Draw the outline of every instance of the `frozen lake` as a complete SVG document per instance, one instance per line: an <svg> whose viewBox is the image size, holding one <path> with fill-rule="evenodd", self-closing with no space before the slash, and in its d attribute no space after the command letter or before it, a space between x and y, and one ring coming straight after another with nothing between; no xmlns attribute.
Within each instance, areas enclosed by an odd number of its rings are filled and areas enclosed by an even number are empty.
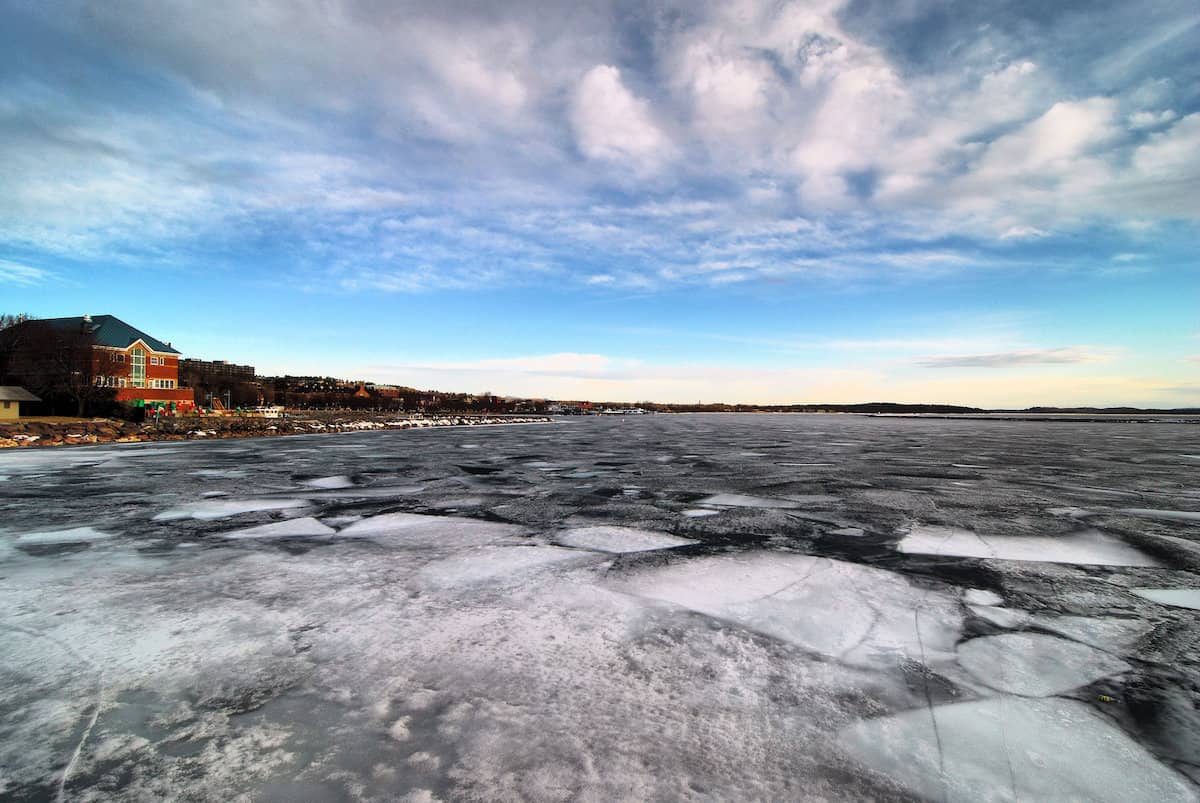
<svg viewBox="0 0 1200 803"><path fill-rule="evenodd" d="M0 798L8 800L530 800L534 801L879 799L1168 801L1200 799L1200 430L1196 425L959 421L832 416L675 416L574 419L542 425L0 452Z"/></svg>

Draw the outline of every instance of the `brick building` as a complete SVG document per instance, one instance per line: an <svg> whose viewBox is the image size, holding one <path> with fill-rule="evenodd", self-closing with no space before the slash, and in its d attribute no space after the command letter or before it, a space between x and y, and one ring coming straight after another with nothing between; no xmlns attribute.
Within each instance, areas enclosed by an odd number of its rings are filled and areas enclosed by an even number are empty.
<svg viewBox="0 0 1200 803"><path fill-rule="evenodd" d="M48 327L60 334L78 335L86 340L91 349L92 379L98 386L116 388L116 400L139 406L161 404L178 409L191 409L194 405L192 390L180 388L178 375L180 354L169 342L163 342L111 315L86 316L35 320L25 324Z"/></svg>

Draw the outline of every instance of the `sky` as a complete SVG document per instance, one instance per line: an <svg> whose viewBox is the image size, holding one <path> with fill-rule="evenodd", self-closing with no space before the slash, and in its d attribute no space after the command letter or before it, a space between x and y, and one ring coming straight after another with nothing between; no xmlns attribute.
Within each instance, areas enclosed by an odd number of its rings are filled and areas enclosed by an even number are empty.
<svg viewBox="0 0 1200 803"><path fill-rule="evenodd" d="M464 392L575 399L782 403L892 401L1015 407L1034 405L1200 406L1200 6L1194 0L1130 2L948 2L944 0L418 3L377 0L48 3L0 0L0 311L46 317L112 313L194 357L255 365L260 374L318 374Z"/></svg>

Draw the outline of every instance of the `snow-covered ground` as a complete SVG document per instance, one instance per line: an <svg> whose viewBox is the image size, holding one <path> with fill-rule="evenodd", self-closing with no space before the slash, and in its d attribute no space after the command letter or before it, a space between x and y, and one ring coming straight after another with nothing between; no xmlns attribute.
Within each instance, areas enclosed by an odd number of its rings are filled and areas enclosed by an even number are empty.
<svg viewBox="0 0 1200 803"><path fill-rule="evenodd" d="M977 799L1200 800L1200 466L1200 429L1192 426L873 419L844 416L649 416L571 421L536 427L401 432L0 452L0 798L16 800L612 800Z"/></svg>

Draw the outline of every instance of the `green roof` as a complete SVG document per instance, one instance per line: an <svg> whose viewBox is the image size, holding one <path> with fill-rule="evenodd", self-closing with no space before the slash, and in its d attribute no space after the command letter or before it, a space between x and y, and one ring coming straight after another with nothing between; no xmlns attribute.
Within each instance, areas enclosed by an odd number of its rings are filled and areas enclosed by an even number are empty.
<svg viewBox="0 0 1200 803"><path fill-rule="evenodd" d="M117 318L111 315L90 316L90 323L85 322L85 316L44 319L35 320L37 323L51 326L57 329L74 330L83 327L86 323L95 339L97 345L123 349L127 348L138 340L142 341L153 351L162 353L179 354L178 350Z"/></svg>

